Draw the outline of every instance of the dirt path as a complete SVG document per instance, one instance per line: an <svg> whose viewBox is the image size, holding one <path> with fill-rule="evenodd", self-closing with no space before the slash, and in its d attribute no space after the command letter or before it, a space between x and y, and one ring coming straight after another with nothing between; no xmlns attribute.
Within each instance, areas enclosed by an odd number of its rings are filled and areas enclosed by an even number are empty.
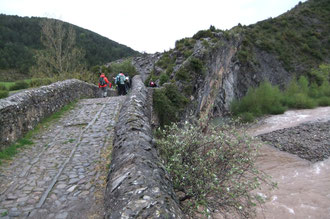
<svg viewBox="0 0 330 219"><path fill-rule="evenodd" d="M114 127L122 103L125 97L113 97L109 98L80 100L75 108L64 116L57 122L53 124L46 130L41 131L34 139L35 144L19 153L12 162L3 164L0 168L0 218L55 218L59 219L70 218L103 218L103 192L106 175L106 156L110 154Z"/></svg>

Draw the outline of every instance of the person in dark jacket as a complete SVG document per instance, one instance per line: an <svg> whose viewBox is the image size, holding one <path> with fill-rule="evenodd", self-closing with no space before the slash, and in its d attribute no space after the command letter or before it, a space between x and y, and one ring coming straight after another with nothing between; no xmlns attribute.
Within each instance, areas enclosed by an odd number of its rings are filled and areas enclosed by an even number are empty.
<svg viewBox="0 0 330 219"><path fill-rule="evenodd" d="M99 88L101 88L102 93L102 97L107 97L107 87L109 84L110 89L112 84L108 81L108 80L104 73L101 73L99 80L99 85L98 83Z"/></svg>

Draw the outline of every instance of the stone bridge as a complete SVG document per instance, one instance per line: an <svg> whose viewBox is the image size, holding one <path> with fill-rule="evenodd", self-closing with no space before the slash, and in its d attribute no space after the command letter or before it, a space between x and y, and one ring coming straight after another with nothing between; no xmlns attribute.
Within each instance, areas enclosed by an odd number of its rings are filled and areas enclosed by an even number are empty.
<svg viewBox="0 0 330 219"><path fill-rule="evenodd" d="M42 118L46 117L71 101L79 99L74 109L64 114L58 121L53 121L49 126L44 127L33 136L34 145L22 149L11 161L5 162L0 166L0 218L178 218L184 217L180 209L168 175L161 162L154 146L150 121L152 110L152 91L145 88L139 75L133 78L133 88L128 96L114 96L114 91L110 92L108 98L98 98L98 87L76 80L70 80L23 92L0 101L0 149L4 149L34 127Z"/></svg>

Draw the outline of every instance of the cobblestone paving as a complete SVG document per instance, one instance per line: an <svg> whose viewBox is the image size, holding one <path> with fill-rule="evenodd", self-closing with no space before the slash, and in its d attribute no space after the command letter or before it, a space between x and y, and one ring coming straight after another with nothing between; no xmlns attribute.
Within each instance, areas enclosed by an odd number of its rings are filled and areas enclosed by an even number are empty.
<svg viewBox="0 0 330 219"><path fill-rule="evenodd" d="M58 219L71 218L103 218L103 196L105 185L107 156L111 153L111 147L115 123L122 103L125 97L110 97L108 98L86 99L80 100L75 108L66 114L59 120L37 134L34 138L34 145L21 151L13 160L0 166L0 218L54 218Z"/></svg>

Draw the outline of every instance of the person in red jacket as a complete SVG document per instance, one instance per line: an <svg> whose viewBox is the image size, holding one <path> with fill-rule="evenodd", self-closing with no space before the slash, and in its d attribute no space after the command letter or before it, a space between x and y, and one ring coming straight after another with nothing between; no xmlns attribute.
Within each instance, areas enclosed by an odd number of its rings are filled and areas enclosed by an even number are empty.
<svg viewBox="0 0 330 219"><path fill-rule="evenodd" d="M102 97L107 97L107 87L109 84L110 89L112 84L108 81L108 80L104 73L101 73L99 80L99 88L101 88L102 93Z"/></svg>

